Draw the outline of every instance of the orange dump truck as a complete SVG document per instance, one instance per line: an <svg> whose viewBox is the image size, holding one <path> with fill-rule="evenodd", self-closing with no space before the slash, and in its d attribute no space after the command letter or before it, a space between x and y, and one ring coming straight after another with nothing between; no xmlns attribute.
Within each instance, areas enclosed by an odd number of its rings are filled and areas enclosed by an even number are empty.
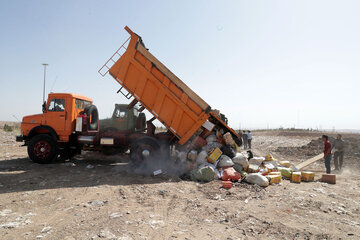
<svg viewBox="0 0 360 240"><path fill-rule="evenodd" d="M220 127L226 132L230 132L234 138L239 138L234 130L227 126L227 120L216 111L212 111L210 106L156 58L151 54L145 46L140 36L135 33L126 26L125 30L130 34L129 38L104 65L98 72L104 77L108 71L112 77L122 86L119 91L128 99L134 97L133 104L139 102L175 136L179 144L183 145L205 124L210 121ZM127 91L125 94L124 89Z"/></svg>
<svg viewBox="0 0 360 240"><path fill-rule="evenodd" d="M116 153L130 151L131 158L136 162L140 162L163 153L169 154L169 145L177 145L199 149L206 144L205 138L216 133L221 142L223 134L230 133L234 139L240 141L233 129L227 126L227 119L218 110L211 110L210 106L169 70L146 49L140 37L125 26L131 36L104 65L98 72L104 76L108 73L121 85L119 91L127 98L133 100L128 104L116 104L112 118L98 121L98 111L91 98L72 93L50 93L47 100L43 105L43 114L24 116L21 126L21 135L17 136L17 141L23 142L28 148L29 157L36 163L51 163L59 157L69 158L83 150L100 151L107 153ZM156 118L167 128L167 132L156 132L153 122ZM148 110L154 117L147 121L143 109Z"/></svg>

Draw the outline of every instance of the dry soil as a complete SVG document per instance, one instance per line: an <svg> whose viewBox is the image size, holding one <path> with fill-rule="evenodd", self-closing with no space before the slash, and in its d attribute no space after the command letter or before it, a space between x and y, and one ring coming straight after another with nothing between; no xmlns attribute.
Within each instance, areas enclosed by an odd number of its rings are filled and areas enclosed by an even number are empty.
<svg viewBox="0 0 360 240"><path fill-rule="evenodd" d="M338 239L360 239L360 182L359 169L360 151L360 135L350 134L343 136L350 147L345 156L345 170L341 173L337 173L337 184L331 185L318 181L307 183L295 184L285 180L280 184L264 188L244 183L236 183L231 190L221 189L221 180L208 183L199 183L181 180L177 177L162 175L155 177L133 174L127 165L128 156L118 156L106 157L100 154L86 154L68 162L45 165L33 164L27 157L26 148L13 141L17 132L5 132L0 129L0 239L170 239ZM276 158L298 163L321 152L321 143L318 139L320 133L296 132L254 132L254 153L261 154L272 152ZM307 168L316 171L316 179L320 178L324 168L324 163L320 161Z"/></svg>

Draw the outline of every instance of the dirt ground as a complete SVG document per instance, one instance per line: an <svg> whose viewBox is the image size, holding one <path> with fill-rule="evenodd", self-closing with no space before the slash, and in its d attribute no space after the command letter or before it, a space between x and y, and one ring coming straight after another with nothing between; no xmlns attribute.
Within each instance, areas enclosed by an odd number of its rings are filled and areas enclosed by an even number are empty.
<svg viewBox="0 0 360 240"><path fill-rule="evenodd" d="M337 175L337 184L333 185L318 182L295 184L285 180L280 184L263 188L245 183L236 183L232 190L221 189L221 180L208 183L196 183L162 175L154 177L129 173L128 156L118 156L106 157L99 154L90 154L79 157L69 162L46 165L33 164L27 157L26 149L14 141L17 132L5 132L0 129L0 239L148 239L314 239L360 239L360 177L358 173L360 169L360 135L345 133L344 138L350 147L345 156L345 170ZM320 133L296 132L255 132L253 143L254 153L261 154L271 152L278 159L286 159L298 163L321 152ZM319 161L307 168L316 171L316 179L320 178L325 168L323 162Z"/></svg>

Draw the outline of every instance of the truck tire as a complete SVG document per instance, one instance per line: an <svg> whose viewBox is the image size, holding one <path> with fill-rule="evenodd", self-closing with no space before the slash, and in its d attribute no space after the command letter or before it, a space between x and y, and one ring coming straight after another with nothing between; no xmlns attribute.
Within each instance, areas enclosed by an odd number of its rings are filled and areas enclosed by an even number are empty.
<svg viewBox="0 0 360 240"><path fill-rule="evenodd" d="M139 165L144 162L144 161L153 159L159 156L160 156L160 145L158 141L154 138L150 137L143 137L134 141L131 146L130 151L130 156L133 164L138 165Z"/></svg>
<svg viewBox="0 0 360 240"><path fill-rule="evenodd" d="M58 149L56 140L54 138L47 134L39 134L30 139L27 150L28 152L29 157L33 162L41 164L47 164L52 163L56 160L58 153Z"/></svg>
<svg viewBox="0 0 360 240"><path fill-rule="evenodd" d="M94 131L98 130L99 121L99 117L97 107L94 105L89 105L85 107L84 112L87 116L88 117L87 120L88 130L92 130Z"/></svg>

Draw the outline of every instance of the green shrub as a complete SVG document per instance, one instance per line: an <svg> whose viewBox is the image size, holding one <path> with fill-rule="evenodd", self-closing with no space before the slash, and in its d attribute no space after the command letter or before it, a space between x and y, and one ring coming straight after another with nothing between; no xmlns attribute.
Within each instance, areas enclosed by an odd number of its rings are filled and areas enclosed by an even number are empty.
<svg viewBox="0 0 360 240"><path fill-rule="evenodd" d="M10 126L6 124L5 124L3 128L4 131L8 132L12 132L13 130L14 129Z"/></svg>

